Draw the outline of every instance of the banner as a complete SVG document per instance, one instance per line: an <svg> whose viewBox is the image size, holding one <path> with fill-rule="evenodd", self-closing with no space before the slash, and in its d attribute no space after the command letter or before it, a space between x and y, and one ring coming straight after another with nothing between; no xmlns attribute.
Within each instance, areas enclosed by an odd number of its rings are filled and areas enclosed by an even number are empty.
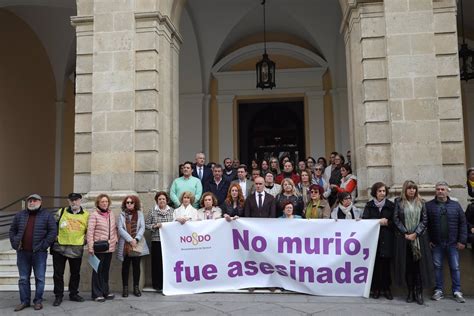
<svg viewBox="0 0 474 316"><path fill-rule="evenodd" d="M160 231L163 259L164 281L163 294L172 295L232 290L245 288L276 287L308 294L330 296L369 296L380 226L378 220L345 220L259 219L241 218L227 223L224 219L189 222L182 225L177 222L165 223Z"/></svg>

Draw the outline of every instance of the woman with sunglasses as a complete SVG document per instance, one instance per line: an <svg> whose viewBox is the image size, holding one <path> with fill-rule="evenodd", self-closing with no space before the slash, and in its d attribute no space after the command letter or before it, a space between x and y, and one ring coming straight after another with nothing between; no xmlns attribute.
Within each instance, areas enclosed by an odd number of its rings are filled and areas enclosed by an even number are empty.
<svg viewBox="0 0 474 316"><path fill-rule="evenodd" d="M332 210L331 214L331 218L336 220L341 219L354 219L359 220L361 217L361 211L353 205L351 195L347 192L339 192L337 195L337 201L338 203L336 207Z"/></svg>
<svg viewBox="0 0 474 316"><path fill-rule="evenodd" d="M304 214L303 214L306 219L329 219L331 212L330 208L327 202L323 197L323 191L322 187L316 184L312 184L309 188L309 196L310 198L305 208Z"/></svg>
<svg viewBox="0 0 474 316"><path fill-rule="evenodd" d="M314 171L312 177L312 183L320 186L323 190L322 198L326 199L330 196L331 192L331 188L330 188L329 184L324 177L325 166L319 163L315 165Z"/></svg>
<svg viewBox="0 0 474 316"><path fill-rule="evenodd" d="M139 288L140 272L141 274L140 267L141 256L148 255L149 251L146 241L144 240L145 224L143 212L140 210L141 206L140 199L136 196L130 195L125 197L122 203L122 211L119 216L118 230L119 234L119 239L117 256L118 260L122 261L122 282L123 288L122 297L128 297L129 293L128 284L130 265L133 265L133 294L138 297L142 295Z"/></svg>

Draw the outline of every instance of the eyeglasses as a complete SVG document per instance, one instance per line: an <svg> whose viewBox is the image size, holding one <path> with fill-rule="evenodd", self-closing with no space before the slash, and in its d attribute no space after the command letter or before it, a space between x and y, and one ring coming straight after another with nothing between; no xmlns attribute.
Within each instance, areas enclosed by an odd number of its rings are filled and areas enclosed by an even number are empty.
<svg viewBox="0 0 474 316"><path fill-rule="evenodd" d="M126 201L126 204L134 204L134 202L132 201Z"/></svg>
<svg viewBox="0 0 474 316"><path fill-rule="evenodd" d="M322 168L315 168L315 171L322 171Z"/></svg>

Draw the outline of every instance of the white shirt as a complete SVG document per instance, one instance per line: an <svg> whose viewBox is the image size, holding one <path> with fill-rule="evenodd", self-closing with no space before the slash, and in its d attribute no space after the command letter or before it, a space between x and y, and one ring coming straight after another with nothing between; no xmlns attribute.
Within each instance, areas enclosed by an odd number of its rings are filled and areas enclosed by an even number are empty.
<svg viewBox="0 0 474 316"><path fill-rule="evenodd" d="M244 198L247 198L246 193L247 195L246 186L246 182L247 182L246 180L242 181L239 178L239 184L242 190Z"/></svg>
<svg viewBox="0 0 474 316"><path fill-rule="evenodd" d="M260 207L263 206L264 201L265 197L265 191L263 191L260 193L256 191L255 190L255 195L256 203L257 207ZM259 194L262 194L262 205L260 206L259 203Z"/></svg>

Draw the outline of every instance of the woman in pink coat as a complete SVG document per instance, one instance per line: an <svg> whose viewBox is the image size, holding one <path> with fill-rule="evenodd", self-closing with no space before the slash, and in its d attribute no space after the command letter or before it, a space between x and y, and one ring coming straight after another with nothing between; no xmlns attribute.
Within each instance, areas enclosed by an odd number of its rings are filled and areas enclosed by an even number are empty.
<svg viewBox="0 0 474 316"><path fill-rule="evenodd" d="M109 292L109 273L112 254L115 251L118 239L117 232L117 227L115 217L110 209L111 201L108 195L104 194L100 194L96 199L95 203L96 209L90 214L88 223L87 236L87 243L89 255L96 255L100 261L97 272L93 271L92 276L92 299L98 302L102 302L113 299L114 295ZM104 246L108 241L108 247Z"/></svg>

